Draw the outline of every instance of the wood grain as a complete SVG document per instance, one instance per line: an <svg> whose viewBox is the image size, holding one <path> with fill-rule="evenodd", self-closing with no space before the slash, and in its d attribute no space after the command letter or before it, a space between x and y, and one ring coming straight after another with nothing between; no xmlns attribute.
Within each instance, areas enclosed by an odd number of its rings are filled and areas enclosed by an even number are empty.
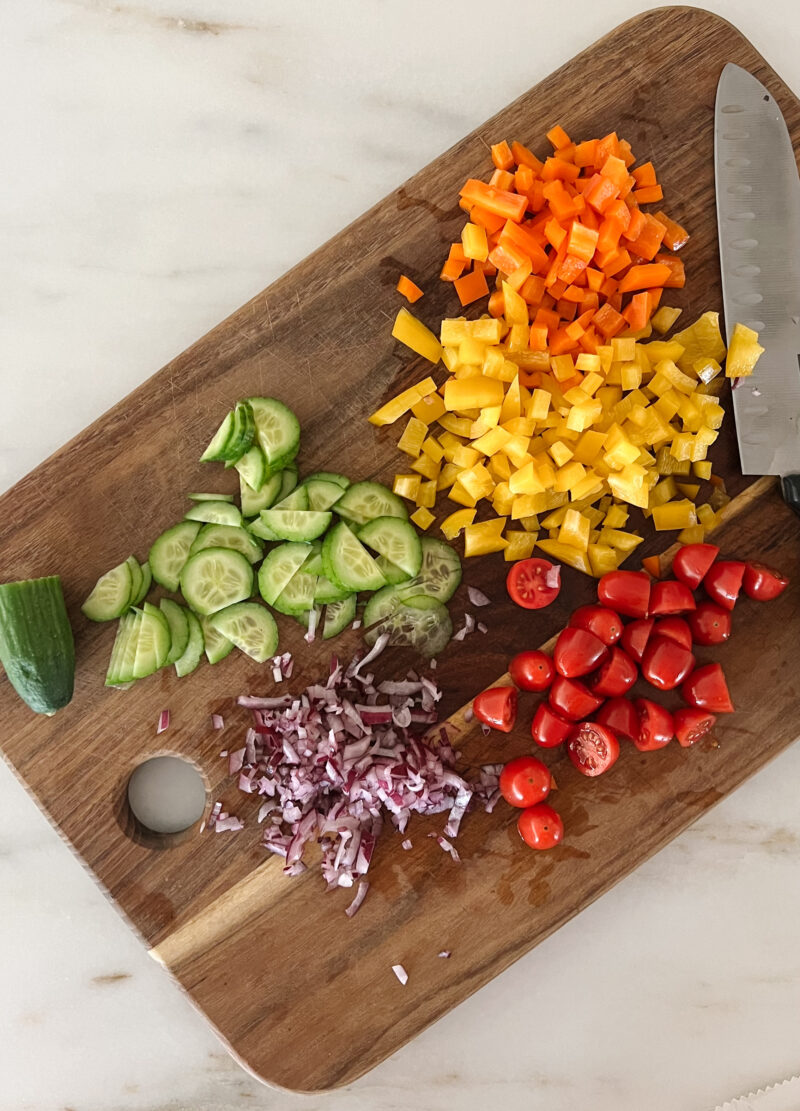
<svg viewBox="0 0 800 1111"><path fill-rule="evenodd" d="M800 137L800 104L748 42L726 22L698 9L669 8L649 12L623 25L501 112L182 354L0 499L0 547L4 579L60 572L76 633L79 667L74 702L50 721L33 717L0 679L4 757L113 901L249 1068L272 1083L310 1092L352 1081L502 970L651 854L800 734L800 702L792 680L800 585L797 523L769 484L740 476L731 419L712 454L734 495L745 493L719 535L727 551L745 556L768 555L792 576L793 586L769 608L747 603L736 611L736 638L720 651L739 711L719 726L716 743L647 755L627 751L612 773L596 782L577 776L558 753L552 758L568 843L542 858L521 850L509 811L469 815L458 842L464 863L456 867L415 821L412 852L398 852L398 837L387 832L372 863L370 896L354 920L344 917L347 892L326 896L315 872L290 881L260 847L255 827L235 836L194 834L178 841L143 836L127 819L123 793L131 770L147 756L170 750L194 759L207 779L209 801L220 796L244 816L248 809L228 783L218 749L235 745L245 724L232 699L244 690L265 694L272 684L265 670L237 655L180 683L166 671L122 694L101 687L114 630L84 622L78 607L99 572L134 551L143 558L152 539L185 511L180 491L209 486L209 472L196 459L223 412L241 395L274 393L292 405L303 424L302 469L343 469L353 476L389 479L397 464L396 429L376 431L365 424L366 413L428 370L393 344L388 329L398 304L393 288L400 268L429 291L418 307L429 324L457 311L451 288L436 280L443 252L461 225L455 194L464 177L485 173L487 142L505 135L541 149L543 133L557 121L579 137L618 129L642 159L655 158L671 213L693 231L684 255L690 284L674 301L698 311L720 307L713 196L712 135L714 89L723 64L732 60L752 70L776 95L794 137ZM540 614L520 614L505 597L503 561L493 556L468 565L453 612L466 605L466 583L479 584L494 600L490 634L453 645L439 662L447 715L504 672L509 653L545 641L594 590L591 582L568 572L559 603ZM460 743L467 765L524 753L532 704L524 700L520 732L499 743L465 728ZM281 622L282 646L298 653L298 687L326 670L328 646L305 647L296 625ZM171 709L171 730L157 739L155 721L164 706ZM381 662L386 674L412 661L398 651ZM356 648L359 636L351 631L336 644L343 656ZM637 555L660 551L665 541L651 535ZM404 989L390 971L399 961L411 974ZM214 711L225 715L224 735L210 730Z"/></svg>

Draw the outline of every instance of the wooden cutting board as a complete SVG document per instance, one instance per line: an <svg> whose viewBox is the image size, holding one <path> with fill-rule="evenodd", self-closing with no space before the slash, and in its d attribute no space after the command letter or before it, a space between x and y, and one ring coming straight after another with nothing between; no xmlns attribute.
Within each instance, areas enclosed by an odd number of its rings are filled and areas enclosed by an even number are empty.
<svg viewBox="0 0 800 1111"><path fill-rule="evenodd" d="M734 640L719 650L739 711L721 723L715 743L648 754L626 750L613 772L597 781L582 778L558 752L551 755L567 843L541 857L521 847L509 808L468 815L457 843L464 863L456 865L424 834L437 823L412 822L413 851L401 852L397 834L386 831L370 869L371 894L354 920L342 914L350 893L326 894L315 870L290 880L260 846L254 821L239 835L192 832L172 839L142 836L126 817L125 787L131 770L147 756L170 750L195 760L207 780L209 805L220 796L243 818L255 809L229 785L220 749L238 747L246 720L233 704L238 692L269 693L270 673L237 654L178 682L170 669L121 693L102 688L114 628L86 623L78 608L99 573L134 551L145 558L151 540L186 511L182 492L232 479L196 460L223 413L239 396L274 393L293 406L302 423L301 470L332 469L388 481L399 461L396 429L374 430L364 419L380 403L428 371L389 338L399 300L393 288L401 269L428 290L419 313L432 326L457 311L452 288L436 280L443 254L464 220L454 201L464 178L486 174L488 142L507 136L541 150L545 131L558 121L579 138L618 129L641 159L655 158L669 211L693 232L684 254L689 286L671 301L699 311L720 308L712 168L713 102L719 71L730 60L749 68L776 95L796 142L800 136L800 103L745 39L728 23L702 10L671 7L646 13L623 25L487 122L163 369L0 499L0 547L4 580L60 572L77 640L78 669L75 701L52 719L34 717L0 679L3 753L20 779L159 960L167 966L243 1063L269 1082L308 1092L351 1082L470 994L600 895L800 734L800 705L795 682L800 584L798 522L780 501L773 482L741 478L731 418L712 454L736 499L719 541L728 554L768 558L793 576L791 589L767 608L749 602L736 609ZM568 571L559 603L540 613L522 613L505 598L503 560L495 555L467 564L464 583L479 584L493 599L488 633L451 646L439 662L445 713L452 713L503 672L510 653L546 641L595 590L592 582ZM528 751L532 701L523 698L519 732L498 742L462 725L464 763L474 765ZM297 652L294 686L327 672L329 645L306 646L288 618L281 623L282 647ZM387 653L379 669L386 675L413 663L409 655ZM359 634L350 632L335 644L342 656L356 649ZM665 539L650 535L636 556L662 550ZM160 709L171 709L171 729L155 737ZM403 988L391 972L392 964L403 963L411 978ZM457 616L467 603L464 585L451 604ZM225 733L210 730L214 711L225 716Z"/></svg>

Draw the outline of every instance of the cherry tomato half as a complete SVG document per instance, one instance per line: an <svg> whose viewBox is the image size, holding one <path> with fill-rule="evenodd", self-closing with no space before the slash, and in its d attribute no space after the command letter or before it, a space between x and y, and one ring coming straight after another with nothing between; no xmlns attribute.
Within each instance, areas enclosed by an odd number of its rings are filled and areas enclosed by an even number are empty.
<svg viewBox="0 0 800 1111"><path fill-rule="evenodd" d="M540 803L524 810L520 815L517 822L517 827L521 837L530 847L539 850L549 849L557 845L562 841L564 829L562 819L554 809L546 803Z"/></svg>
<svg viewBox="0 0 800 1111"><path fill-rule="evenodd" d="M472 705L474 714L480 721L494 729L508 733L513 729L517 713L518 697L516 688L512 686L501 686L487 689L479 693L475 698Z"/></svg>
<svg viewBox="0 0 800 1111"><path fill-rule="evenodd" d="M652 636L648 642L642 662L642 675L653 686L662 691L672 690L678 687L692 671L695 665L695 657L690 651L674 641L664 637Z"/></svg>
<svg viewBox="0 0 800 1111"><path fill-rule="evenodd" d="M672 715L665 707L648 699L636 699L635 705L639 716L639 727L638 734L634 738L634 744L639 751L652 751L662 748L671 741L675 733Z"/></svg>
<svg viewBox="0 0 800 1111"><path fill-rule="evenodd" d="M525 755L514 759L505 765L499 779L499 786L502 796L510 805L522 808L535 805L548 797L551 785L551 773L545 764L532 755Z"/></svg>
<svg viewBox="0 0 800 1111"><path fill-rule="evenodd" d="M696 608L696 603L691 591L687 585L676 580L666 580L653 583L650 598L650 615L656 616L677 614L691 611Z"/></svg>
<svg viewBox="0 0 800 1111"><path fill-rule="evenodd" d="M759 601L769 601L780 595L790 582L781 572L769 566L759 562L747 562L743 579L743 586L746 596Z"/></svg>
<svg viewBox="0 0 800 1111"><path fill-rule="evenodd" d="M691 629L687 621L681 617L674 616L661 618L654 626L654 634L674 641L689 651L692 646L692 636Z"/></svg>
<svg viewBox="0 0 800 1111"><path fill-rule="evenodd" d="M621 637L623 630L623 624L618 614L611 609L598 605L586 605L574 610L569 620L570 626L586 629L608 646L615 644Z"/></svg>
<svg viewBox="0 0 800 1111"><path fill-rule="evenodd" d="M632 741L639 735L639 717L633 703L624 697L617 697L607 700L595 716L595 721L612 729L618 738L625 738Z"/></svg>
<svg viewBox="0 0 800 1111"><path fill-rule="evenodd" d="M721 550L713 545L704 543L684 545L676 554L673 560L672 572L677 579L693 590L697 588Z"/></svg>
<svg viewBox="0 0 800 1111"><path fill-rule="evenodd" d="M577 770L587 776L594 777L607 771L616 761L619 755L619 742L614 732L606 726L595 722L584 722L574 728L567 742L567 752L570 760Z"/></svg>
<svg viewBox="0 0 800 1111"><path fill-rule="evenodd" d="M539 650L526 650L513 657L509 664L509 673L514 683L519 689L527 691L544 691L551 685L555 672L551 657Z"/></svg>
<svg viewBox="0 0 800 1111"><path fill-rule="evenodd" d="M696 668L682 684L681 692L686 702L691 706L717 713L729 713L735 711L721 665L715 662Z"/></svg>
<svg viewBox="0 0 800 1111"><path fill-rule="evenodd" d="M701 602L695 612L691 613L688 619L693 639L697 644L705 646L715 645L727 641L731 634L731 617L729 612L713 602Z"/></svg>
<svg viewBox="0 0 800 1111"><path fill-rule="evenodd" d="M624 627L622 638L622 646L631 658L640 663L642 659L646 645L654 626L654 620L649 618L632 621Z"/></svg>
<svg viewBox="0 0 800 1111"><path fill-rule="evenodd" d="M635 683L638 676L638 668L634 662L623 649L615 646L610 649L610 655L593 677L589 681L589 685L594 694L607 698L613 698L625 694Z"/></svg>
<svg viewBox="0 0 800 1111"><path fill-rule="evenodd" d="M673 716L676 736L680 745L684 747L689 747L698 741L710 731L716 721L716 715L694 707L685 707L677 710Z"/></svg>
<svg viewBox="0 0 800 1111"><path fill-rule="evenodd" d="M608 656L608 649L604 643L593 634L582 628L567 627L558 635L553 654L553 661L559 674L567 678L578 678L592 672Z"/></svg>
<svg viewBox="0 0 800 1111"><path fill-rule="evenodd" d="M602 703L603 699L595 694L584 684L578 680L566 678L559 675L554 680L548 695L551 707L573 722L583 720L599 708Z"/></svg>
<svg viewBox="0 0 800 1111"><path fill-rule="evenodd" d="M551 604L557 597L561 589L560 566L540 558L527 558L514 563L507 577L507 590L512 600L522 608L531 609L541 609Z"/></svg>
<svg viewBox="0 0 800 1111"><path fill-rule="evenodd" d="M550 706L547 702L542 702L538 707L534 716L531 727L531 733L534 740L540 747L547 748L557 747L566 740L572 728L572 722Z"/></svg>
<svg viewBox="0 0 800 1111"><path fill-rule="evenodd" d="M598 598L601 604L610 608L616 612L634 618L646 618L648 614L651 584L650 576L643 572L616 570L605 574L599 579L597 588Z"/></svg>
<svg viewBox="0 0 800 1111"><path fill-rule="evenodd" d="M712 565L703 580L703 587L710 599L729 611L733 610L743 582L746 565L740 561L720 561Z"/></svg>

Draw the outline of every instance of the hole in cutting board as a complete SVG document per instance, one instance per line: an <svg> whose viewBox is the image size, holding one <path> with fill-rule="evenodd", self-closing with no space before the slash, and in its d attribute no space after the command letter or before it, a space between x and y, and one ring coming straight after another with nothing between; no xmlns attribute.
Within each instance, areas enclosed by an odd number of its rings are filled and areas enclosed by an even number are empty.
<svg viewBox="0 0 800 1111"><path fill-rule="evenodd" d="M206 806L206 788L202 775L194 764L183 758L171 755L159 755L151 758L138 765L129 778L127 789L128 808L141 833L155 835L164 843L173 843L200 821Z"/></svg>

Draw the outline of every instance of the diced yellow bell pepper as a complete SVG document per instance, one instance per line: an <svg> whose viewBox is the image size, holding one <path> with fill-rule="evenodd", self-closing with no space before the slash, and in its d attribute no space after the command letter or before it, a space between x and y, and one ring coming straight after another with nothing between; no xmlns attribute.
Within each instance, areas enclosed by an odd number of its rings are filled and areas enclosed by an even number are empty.
<svg viewBox="0 0 800 1111"><path fill-rule="evenodd" d="M526 416L538 421L544 420L548 415L552 401L552 395L549 391L539 388L534 388L527 406Z"/></svg>
<svg viewBox="0 0 800 1111"><path fill-rule="evenodd" d="M539 480L545 489L550 489L554 487L556 479L556 471L549 458L543 454L535 460L536 473Z"/></svg>
<svg viewBox="0 0 800 1111"><path fill-rule="evenodd" d="M474 508L477 504L478 499L470 496L458 480L456 480L451 487L447 495L449 499L468 508Z"/></svg>
<svg viewBox="0 0 800 1111"><path fill-rule="evenodd" d="M715 312L706 312L692 325L674 335L673 340L684 347L684 354L676 361L681 369L689 373L697 359L705 357L714 359L721 363L726 353L719 326L719 314Z"/></svg>
<svg viewBox="0 0 800 1111"><path fill-rule="evenodd" d="M537 533L518 530L507 530L505 536L508 543L504 551L504 560L510 562L532 557L537 538Z"/></svg>
<svg viewBox="0 0 800 1111"><path fill-rule="evenodd" d="M689 544L702 543L705 537L706 531L702 524L698 524L684 528L680 531L677 538L679 542L685 545Z"/></svg>
<svg viewBox="0 0 800 1111"><path fill-rule="evenodd" d="M513 518L521 524L524 530L531 533L539 533L538 515L533 514L520 518Z"/></svg>
<svg viewBox="0 0 800 1111"><path fill-rule="evenodd" d="M508 518L501 517L488 521L467 525L464 529L464 557L476 556L506 549L508 541L501 534Z"/></svg>
<svg viewBox="0 0 800 1111"><path fill-rule="evenodd" d="M489 378L485 376L480 376L475 378L463 379L449 379L445 386L444 401L447 411L461 411L489 406L502 405L504 391L502 384L498 379Z"/></svg>
<svg viewBox="0 0 800 1111"><path fill-rule="evenodd" d="M508 482L501 482L496 485L491 496L492 507L498 516L506 516L510 515L516 495L511 492Z"/></svg>
<svg viewBox="0 0 800 1111"><path fill-rule="evenodd" d="M550 358L550 365L553 376L560 382L574 377L575 373L575 363L570 354L555 356Z"/></svg>
<svg viewBox="0 0 800 1111"><path fill-rule="evenodd" d="M593 354L586 352L581 352L575 361L575 365L576 369L585 373L594 373L601 374L603 370L602 360L598 354Z"/></svg>
<svg viewBox="0 0 800 1111"><path fill-rule="evenodd" d="M677 483L677 490L686 498L693 500L697 497L700 489L700 485L695 483Z"/></svg>
<svg viewBox="0 0 800 1111"><path fill-rule="evenodd" d="M469 259L481 261L486 261L489 251L486 230L483 226L474 224L469 221L462 227L461 238L464 255Z"/></svg>
<svg viewBox="0 0 800 1111"><path fill-rule="evenodd" d="M444 403L441 397L438 393L434 392L421 399L411 406L411 411L416 418L428 425L437 420L445 411Z"/></svg>
<svg viewBox="0 0 800 1111"><path fill-rule="evenodd" d="M591 396L585 392L581 386L573 386L564 393L564 400L571 406L575 406L584 407L588 405L592 402Z"/></svg>
<svg viewBox="0 0 800 1111"><path fill-rule="evenodd" d="M611 367L613 360L613 348L610 344L598 346L596 354L601 358L601 365L603 373L607 374Z"/></svg>
<svg viewBox="0 0 800 1111"><path fill-rule="evenodd" d="M472 338L487 344L499 344L505 332L505 325L500 319L485 317L475 320L471 320L461 317L442 320L440 335L441 343L447 346L457 346L465 339Z"/></svg>
<svg viewBox="0 0 800 1111"><path fill-rule="evenodd" d="M623 528L627 523L629 512L622 504L612 504L605 513L604 523L606 527L613 528Z"/></svg>
<svg viewBox="0 0 800 1111"><path fill-rule="evenodd" d="M656 374L649 384L650 389L657 393L653 384L657 378L662 377L667 380L672 387L682 393L689 394L693 392L697 384L696 379L689 374L685 374L674 361L665 358L655 365Z"/></svg>
<svg viewBox="0 0 800 1111"><path fill-rule="evenodd" d="M401 308L396 316L391 336L404 344L416 353L434 363L438 363L442 353L442 345L432 332L419 320L405 308Z"/></svg>
<svg viewBox="0 0 800 1111"><path fill-rule="evenodd" d="M681 396L674 390L670 387L653 403L652 407L665 421L670 421L677 414L681 401Z"/></svg>
<svg viewBox="0 0 800 1111"><path fill-rule="evenodd" d="M459 363L454 369L452 373L454 378L459 379L475 378L481 376L481 367L473 364L465 364Z"/></svg>
<svg viewBox="0 0 800 1111"><path fill-rule="evenodd" d="M443 429L457 436L467 438L471 430L472 422L468 417L457 417L454 413L446 412L439 419L439 423ZM442 442L442 437L440 436L440 442Z"/></svg>
<svg viewBox="0 0 800 1111"><path fill-rule="evenodd" d="M711 358L701 358L694 361L692 368L693 372L702 383L707 384L714 380L722 372L722 368L719 362Z"/></svg>
<svg viewBox="0 0 800 1111"><path fill-rule="evenodd" d="M633 362L620 364L620 379L622 390L632 390L638 388L642 382L642 371L638 364Z"/></svg>
<svg viewBox="0 0 800 1111"><path fill-rule="evenodd" d="M446 430L439 435L438 440L443 450L443 457L447 463L452 463L455 452L459 447L464 446L463 441L450 431Z"/></svg>
<svg viewBox="0 0 800 1111"><path fill-rule="evenodd" d="M758 360L765 349L758 343L759 333L737 322L734 326L725 366L725 373L728 378L746 377L752 374Z"/></svg>
<svg viewBox="0 0 800 1111"><path fill-rule="evenodd" d="M518 354L527 350L529 334L529 327L528 323L517 323L511 325L505 340L506 348L509 354Z"/></svg>
<svg viewBox="0 0 800 1111"><path fill-rule="evenodd" d="M518 368L515 363L507 359L502 359L500 362L492 364L490 368L484 367L483 373L486 378L492 380L496 380L502 383L511 383L518 374Z"/></svg>
<svg viewBox="0 0 800 1111"><path fill-rule="evenodd" d="M606 480L613 494L621 500L644 509L648 508L649 489L643 482L638 472L631 470L637 465L630 463L621 472L610 474Z"/></svg>
<svg viewBox="0 0 800 1111"><path fill-rule="evenodd" d="M607 434L593 430L586 430L578 439L573 450L573 457L578 461L584 464L589 465L594 463L602 450L607 438Z"/></svg>
<svg viewBox="0 0 800 1111"><path fill-rule="evenodd" d="M592 574L591 568L587 554L579 549L563 544L554 539L539 539L536 546L557 561L568 565L588 575Z"/></svg>
<svg viewBox="0 0 800 1111"><path fill-rule="evenodd" d="M505 430L513 435L525 436L529 438L533 436L536 428L536 421L530 418L520 416L507 421L502 426Z"/></svg>
<svg viewBox="0 0 800 1111"><path fill-rule="evenodd" d="M441 469L441 463L433 460L426 454L421 454L411 465L412 470L425 478L437 482Z"/></svg>
<svg viewBox="0 0 800 1111"><path fill-rule="evenodd" d="M502 451L511 438L511 433L499 426L491 429L478 438L472 441L472 450L485 455L490 456ZM458 458L453 460L458 463Z"/></svg>
<svg viewBox="0 0 800 1111"><path fill-rule="evenodd" d="M590 521L592 529L597 529L603 521L605 515L604 511L597 507L590 505L580 509L580 512Z"/></svg>
<svg viewBox="0 0 800 1111"><path fill-rule="evenodd" d="M573 547L585 552L588 546L591 527L591 522L578 511L570 508L566 510L564 518L557 536L558 542Z"/></svg>
<svg viewBox="0 0 800 1111"><path fill-rule="evenodd" d="M641 543L643 538L635 534L617 529L608 527L605 527L600 530L599 542L623 552L628 553L632 551Z"/></svg>
<svg viewBox="0 0 800 1111"><path fill-rule="evenodd" d="M712 461L705 460L692 463L692 471L695 477L706 481L711 478L713 464L710 462Z"/></svg>
<svg viewBox="0 0 800 1111"><path fill-rule="evenodd" d="M552 458L557 467L562 467L573 457L574 453L562 440L557 440L550 445L549 451Z"/></svg>
<svg viewBox="0 0 800 1111"><path fill-rule="evenodd" d="M707 530L712 527L716 516L714 509L707 502L697 507L696 511L698 522L704 526Z"/></svg>
<svg viewBox="0 0 800 1111"><path fill-rule="evenodd" d="M533 461L531 461L521 468L512 473L509 482L510 491L514 494L534 494L543 492L545 488L537 476Z"/></svg>
<svg viewBox="0 0 800 1111"><path fill-rule="evenodd" d="M471 496L478 500L490 494L494 488L494 481L484 464L480 463L461 471L458 481L463 488Z"/></svg>
<svg viewBox="0 0 800 1111"><path fill-rule="evenodd" d="M463 528L473 523L476 513L475 508L465 508L451 513L442 523L440 528L446 539L451 540L455 539Z"/></svg>
<svg viewBox="0 0 800 1111"><path fill-rule="evenodd" d="M581 388L588 397L593 397L604 383L604 376L596 372L589 372L585 377L581 384Z"/></svg>
<svg viewBox="0 0 800 1111"><path fill-rule="evenodd" d="M409 420L397 444L399 450L415 458L419 455L424 441L428 432L428 426L423 422L412 416Z"/></svg>
<svg viewBox="0 0 800 1111"><path fill-rule="evenodd" d="M437 491L448 489L457 479L461 469L451 462L446 462L442 467L440 474L437 480Z"/></svg>
<svg viewBox="0 0 800 1111"><path fill-rule="evenodd" d="M459 361L457 348L444 346L442 352L442 361L449 372L453 372Z"/></svg>
<svg viewBox="0 0 800 1111"><path fill-rule="evenodd" d="M512 439L508 441L503 450L504 452L516 467L523 467L528 460L528 450L530 443L530 438L522 436L512 436Z"/></svg>
<svg viewBox="0 0 800 1111"><path fill-rule="evenodd" d="M602 457L607 466L614 470L620 470L636 461L640 453L637 445L633 444L629 438L620 431L615 440L613 446L609 448L608 441ZM609 442L611 439L611 433L609 433Z"/></svg>
<svg viewBox="0 0 800 1111"><path fill-rule="evenodd" d="M567 428L578 432L582 432L590 427L602 415L602 403L598 400L594 400L587 405L573 406L570 410L567 419Z"/></svg>
<svg viewBox="0 0 800 1111"><path fill-rule="evenodd" d="M486 349L486 345L475 339L469 338L462 341L458 349L460 364L481 367L484 361L484 357Z"/></svg>
<svg viewBox="0 0 800 1111"><path fill-rule="evenodd" d="M529 312L528 305L524 298L504 280L501 285L504 302L504 316L508 325L529 325Z"/></svg>
<svg viewBox="0 0 800 1111"><path fill-rule="evenodd" d="M606 491L606 487L603 479L592 470L587 470L585 476L570 489L570 497L571 501L584 501L588 498L599 499Z"/></svg>
<svg viewBox="0 0 800 1111"><path fill-rule="evenodd" d="M677 433L673 439L670 449L670 454L676 459L680 461L691 461L694 439L691 433Z"/></svg>
<svg viewBox="0 0 800 1111"><path fill-rule="evenodd" d="M543 492L538 494L525 494L516 496L512 506L511 516L513 520L523 520L527 518L538 514L547 510L550 506L547 493Z"/></svg>
<svg viewBox="0 0 800 1111"><path fill-rule="evenodd" d="M567 512L570 507L567 504L556 508L549 512L540 522L541 527L549 530L554 528L558 529L561 525Z"/></svg>
<svg viewBox="0 0 800 1111"><path fill-rule="evenodd" d="M443 458L444 453L441 445L433 436L428 436L423 442L421 449L421 453L427 456L435 462L439 463Z"/></svg>
<svg viewBox="0 0 800 1111"><path fill-rule="evenodd" d="M696 524L697 520L695 504L687 499L685 499L654 507L652 514L653 525L657 531L665 531L685 528Z"/></svg>
<svg viewBox="0 0 800 1111"><path fill-rule="evenodd" d="M646 344L638 345L638 349L645 354L650 364L654 366L664 360L670 360L678 364L685 354L685 348L676 339L667 341L654 340Z"/></svg>
<svg viewBox="0 0 800 1111"><path fill-rule="evenodd" d="M581 480L585 477L586 471L585 467L578 461L573 459L560 468L556 473L554 487L556 491L568 491Z"/></svg>
<svg viewBox="0 0 800 1111"><path fill-rule="evenodd" d="M611 344L614 362L626 362L633 361L635 357L635 339L618 337L611 340Z"/></svg>
<svg viewBox="0 0 800 1111"><path fill-rule="evenodd" d="M662 306L652 315L651 322L653 327L659 334L664 335L672 328L681 314L682 309L666 306Z"/></svg>
<svg viewBox="0 0 800 1111"><path fill-rule="evenodd" d="M383 406L374 412L368 419L373 425L382 426L393 423L407 412L422 399L436 392L436 385L433 379L429 377L397 395Z"/></svg>
<svg viewBox="0 0 800 1111"><path fill-rule="evenodd" d="M590 566L590 572L595 578L599 578L618 567L621 560L621 553L612 547L599 543L590 543L587 550Z"/></svg>
<svg viewBox="0 0 800 1111"><path fill-rule="evenodd" d="M482 408L478 417L472 424L470 431L470 439L475 440L479 438L491 429L497 427L499 422L500 407L495 406Z"/></svg>
<svg viewBox="0 0 800 1111"><path fill-rule="evenodd" d="M423 531L428 529L435 519L434 515L430 512L428 508L420 507L414 513L410 515L410 520L419 528Z"/></svg>
<svg viewBox="0 0 800 1111"><path fill-rule="evenodd" d="M507 456L500 453L489 458L487 465L489 472L496 481L509 481L511 474L511 464Z"/></svg>
<svg viewBox="0 0 800 1111"><path fill-rule="evenodd" d="M503 401L499 417L499 422L502 423L522 415L521 388L518 373L510 382Z"/></svg>
<svg viewBox="0 0 800 1111"><path fill-rule="evenodd" d="M437 490L436 480L430 480L421 482L419 491L415 500L418 507L431 508L435 506Z"/></svg>
<svg viewBox="0 0 800 1111"><path fill-rule="evenodd" d="M656 456L656 469L658 474L663 475L690 475L692 463L688 458L685 460L678 460L672 453L671 446L666 445L657 449Z"/></svg>
<svg viewBox="0 0 800 1111"><path fill-rule="evenodd" d="M467 468L471 467L479 461L481 457L481 453L472 446L460 445L453 451L452 462L457 466L461 468Z"/></svg>
<svg viewBox="0 0 800 1111"><path fill-rule="evenodd" d="M653 509L655 506L664 504L677 498L678 492L676 483L674 477L670 475L660 480L650 491L648 508Z"/></svg>
<svg viewBox="0 0 800 1111"><path fill-rule="evenodd" d="M411 500L415 500L419 492L421 481L420 475L416 474L397 474L394 479L393 492L399 496Z"/></svg>

